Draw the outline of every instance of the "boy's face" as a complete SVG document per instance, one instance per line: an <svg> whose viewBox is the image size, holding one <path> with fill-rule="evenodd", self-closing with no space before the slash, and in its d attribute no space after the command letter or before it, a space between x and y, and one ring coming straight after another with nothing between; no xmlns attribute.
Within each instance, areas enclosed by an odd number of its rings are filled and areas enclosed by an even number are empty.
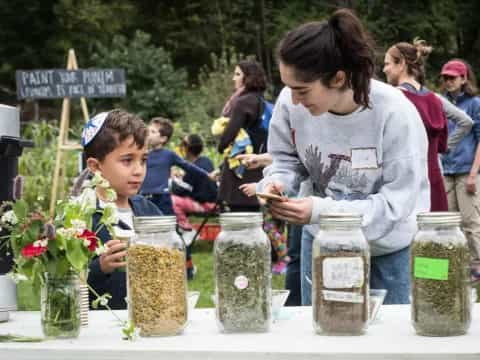
<svg viewBox="0 0 480 360"><path fill-rule="evenodd" d="M134 141L133 136L129 136L121 143L101 161L93 158L86 159L90 170L95 171L99 170L104 178L110 182L112 188L116 191L118 196L123 198L132 196L138 193L145 177L146 173L147 145L140 149Z"/></svg>
<svg viewBox="0 0 480 360"><path fill-rule="evenodd" d="M160 132L160 126L155 124L151 124L148 128L148 139L147 137L148 146L153 148L157 147L161 145L163 146L166 142L166 137L161 135Z"/></svg>

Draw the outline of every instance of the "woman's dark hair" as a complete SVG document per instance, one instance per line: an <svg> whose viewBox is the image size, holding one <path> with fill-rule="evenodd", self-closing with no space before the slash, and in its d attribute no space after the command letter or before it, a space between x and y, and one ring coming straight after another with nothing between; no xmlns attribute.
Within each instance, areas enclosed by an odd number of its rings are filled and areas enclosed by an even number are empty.
<svg viewBox="0 0 480 360"><path fill-rule="evenodd" d="M199 156L203 150L203 141L201 137L199 135L195 134L189 134L184 140L182 143L184 146L187 152L195 156Z"/></svg>
<svg viewBox="0 0 480 360"><path fill-rule="evenodd" d="M241 70L244 76L243 80L243 84L247 92L255 91L260 92L264 92L266 89L266 79L264 71L262 67L258 62L251 60L242 60L237 65Z"/></svg>
<svg viewBox="0 0 480 360"><path fill-rule="evenodd" d="M425 85L425 70L424 68L426 59L433 49L432 47L427 45L426 41L415 38L412 44L407 42L401 42L396 44L389 48L387 52L392 58L395 64L399 64L403 58L405 62L407 71L409 75L414 77L421 85Z"/></svg>
<svg viewBox="0 0 480 360"><path fill-rule="evenodd" d="M344 71L346 75L345 88L352 88L354 95L354 102L368 108L369 100L370 81L374 73L374 54L373 43L360 21L349 9L338 9L327 21L307 23L289 32L279 44L278 53L279 60L284 64L294 68L296 78L304 82L312 82L319 79L323 85L329 87L331 81L340 70Z"/></svg>
<svg viewBox="0 0 480 360"><path fill-rule="evenodd" d="M467 77L466 82L463 87L463 91L469 95L472 96L476 96L478 93L477 83L475 73L474 73L470 64L463 60L461 60L466 66L468 71L467 72Z"/></svg>

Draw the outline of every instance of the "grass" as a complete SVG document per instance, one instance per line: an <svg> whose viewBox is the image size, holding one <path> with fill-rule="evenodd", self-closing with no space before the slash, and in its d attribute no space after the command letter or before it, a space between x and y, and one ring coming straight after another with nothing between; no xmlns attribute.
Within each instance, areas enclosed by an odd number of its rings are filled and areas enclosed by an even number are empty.
<svg viewBox="0 0 480 360"><path fill-rule="evenodd" d="M197 272L193 280L188 282L188 289L193 290L200 291L200 297L196 307L213 307L213 303L210 296L214 293L213 274L213 242L205 241L197 241L193 247L193 259L194 263L197 268ZM18 297L18 306L19 310L39 310L39 295L34 293L31 285L25 282L20 282L17 287ZM277 289L283 289L285 278L283 275L272 275L272 288Z"/></svg>

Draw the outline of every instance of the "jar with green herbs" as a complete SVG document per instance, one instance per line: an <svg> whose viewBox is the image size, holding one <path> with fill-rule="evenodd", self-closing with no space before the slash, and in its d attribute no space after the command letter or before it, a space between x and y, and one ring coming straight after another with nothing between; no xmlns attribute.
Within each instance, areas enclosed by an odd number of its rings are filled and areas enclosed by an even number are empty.
<svg viewBox="0 0 480 360"><path fill-rule="evenodd" d="M433 212L417 214L418 230L411 247L411 276L412 300L411 313L413 326L417 334L427 336L452 336L465 334L470 326L472 309L470 275L469 267L470 257L468 244L464 235L460 229L461 217L459 213L449 212Z"/></svg>
<svg viewBox="0 0 480 360"><path fill-rule="evenodd" d="M186 325L188 316L187 309L186 256L183 242L176 232L176 218L172 216L156 216L152 217L134 217L134 227L136 235L130 239L127 255L127 279L129 320L140 329L140 336L169 336L181 333Z"/></svg>
<svg viewBox="0 0 480 360"><path fill-rule="evenodd" d="M271 251L269 239L262 228L263 218L262 213L225 213L220 215L221 231L216 240L214 250L216 317L220 331L229 333L242 332L268 332L271 322Z"/></svg>
<svg viewBox="0 0 480 360"><path fill-rule="evenodd" d="M368 243L361 229L362 216L358 214L339 213L341 214L325 214L320 217L320 229L314 239L312 246L312 304L314 329L318 333L324 335L360 335L364 333L367 327L369 318L369 289L370 257Z"/></svg>

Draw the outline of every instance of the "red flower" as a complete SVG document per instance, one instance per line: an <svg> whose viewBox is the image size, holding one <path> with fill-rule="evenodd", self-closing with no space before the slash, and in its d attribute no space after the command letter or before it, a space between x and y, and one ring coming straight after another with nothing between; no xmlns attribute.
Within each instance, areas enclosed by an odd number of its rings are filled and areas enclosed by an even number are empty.
<svg viewBox="0 0 480 360"><path fill-rule="evenodd" d="M48 248L47 247L37 246L33 245L35 244L29 244L25 246L21 251L22 256L27 257L25 258L30 258L39 256L45 252L46 252Z"/></svg>
<svg viewBox="0 0 480 360"><path fill-rule="evenodd" d="M95 251L98 245L97 242L97 238L95 233L89 230L85 229L84 229L82 233L79 235L77 236L80 238L88 241L89 243L88 248L91 252Z"/></svg>

